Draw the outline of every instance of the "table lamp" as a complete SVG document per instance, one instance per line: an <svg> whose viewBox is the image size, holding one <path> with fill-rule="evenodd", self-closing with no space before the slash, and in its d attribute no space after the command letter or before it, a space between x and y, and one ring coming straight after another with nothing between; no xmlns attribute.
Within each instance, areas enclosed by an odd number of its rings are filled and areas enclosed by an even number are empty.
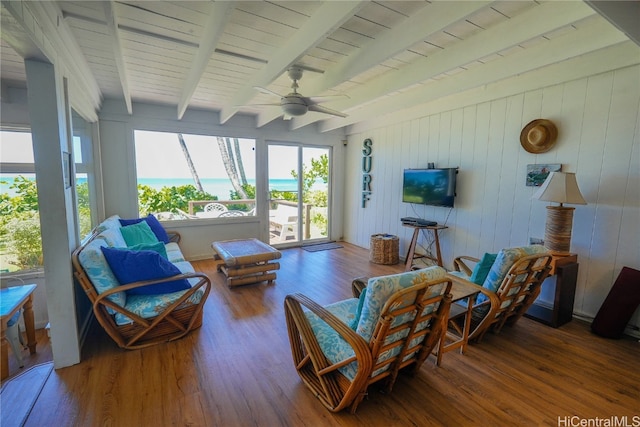
<svg viewBox="0 0 640 427"><path fill-rule="evenodd" d="M559 206L547 206L547 214L545 232L544 245L552 254L561 256L570 254L570 248L572 228L572 222L574 207L569 207L563 206L564 203L585 205L587 204L579 190L574 173L551 172L548 176L543 184L532 197L534 199L559 203Z"/></svg>

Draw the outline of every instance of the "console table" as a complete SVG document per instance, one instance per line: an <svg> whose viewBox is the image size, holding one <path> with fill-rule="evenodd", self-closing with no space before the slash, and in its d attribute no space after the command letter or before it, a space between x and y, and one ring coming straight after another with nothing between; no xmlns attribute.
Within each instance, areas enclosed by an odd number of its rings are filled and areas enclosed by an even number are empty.
<svg viewBox="0 0 640 427"><path fill-rule="evenodd" d="M531 306L524 316L556 328L572 320L577 277L578 271L577 254L570 254L567 256L554 256L552 260L552 269L545 283L551 278L555 278L555 285L553 305L551 307L535 302Z"/></svg>
<svg viewBox="0 0 640 427"><path fill-rule="evenodd" d="M0 308L1 330L1 358L0 379L4 379L9 375L8 352L8 344L6 334L8 322L17 311L24 307L23 313L27 339L27 344L32 355L36 352L36 344L35 327L33 307L33 292L36 288L36 284L29 284L0 289Z"/></svg>
<svg viewBox="0 0 640 427"><path fill-rule="evenodd" d="M439 240L438 231L449 227L442 225L428 226L424 226L407 224L403 224L403 226L412 228L414 229L413 234L405 259L405 271L410 271L415 259L425 258L436 262L438 266L443 266L442 258ZM428 254L416 254L416 245L421 230L427 230L433 234L436 251L436 256L434 257Z"/></svg>

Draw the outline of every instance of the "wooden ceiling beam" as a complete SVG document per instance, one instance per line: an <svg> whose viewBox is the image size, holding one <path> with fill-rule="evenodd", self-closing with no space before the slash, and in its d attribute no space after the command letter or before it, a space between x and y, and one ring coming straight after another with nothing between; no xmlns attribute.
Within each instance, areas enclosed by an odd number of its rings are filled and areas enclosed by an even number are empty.
<svg viewBox="0 0 640 427"><path fill-rule="evenodd" d="M199 45L190 67L183 86L180 100L177 109L177 115L178 119L182 118L199 83L207 67L211 57L215 51L219 40L224 31L225 25L234 9L234 3L227 1L217 1L211 3L210 10Z"/></svg>
<svg viewBox="0 0 640 427"><path fill-rule="evenodd" d="M594 25L576 30L522 51L487 63L439 81L435 81L388 97L380 102L373 103L357 110L344 119L331 119L321 124L320 129L326 131L353 124L359 121L368 120L369 117L381 117L392 112L437 100L457 93L491 84L498 81L564 62L571 58L578 57L628 41L626 36L605 21L598 21ZM634 59L640 63L640 56Z"/></svg>
<svg viewBox="0 0 640 427"><path fill-rule="evenodd" d="M132 104L127 71L122 51L120 37L118 29L118 20L114 10L114 0L104 1L103 4L106 21L107 31L111 40L111 44L113 51L114 58L118 72L120 83L122 89L126 107L129 114L132 115Z"/></svg>
<svg viewBox="0 0 640 427"><path fill-rule="evenodd" d="M596 13L582 2L548 2L498 24L469 38L426 57L417 60L409 65L394 72L384 74L348 92L349 99L337 101L331 104L331 108L344 111L385 96L389 93L399 91L470 63L480 58L487 57L578 21ZM293 120L292 129L303 127L318 119L304 116Z"/></svg>
<svg viewBox="0 0 640 427"><path fill-rule="evenodd" d="M468 17L493 2L484 0L472 2L447 2L425 3L424 7L407 18L402 24L388 30L379 37L370 41L354 54L346 57L339 63L325 72L322 77L305 84L305 93L310 96L320 94L327 90L353 78L365 71L380 64L432 35L440 32L449 26ZM259 115L258 126L263 126L283 114L276 111L264 111ZM309 123L328 116L319 116L314 114L306 116L304 122Z"/></svg>
<svg viewBox="0 0 640 427"><path fill-rule="evenodd" d="M21 41L13 40L17 43L11 46L25 59L40 59L44 56L46 60L55 65L64 76L68 77L70 100L71 105L86 121L93 122L98 120L97 112L102 104L102 94L80 47L63 17L60 9L56 2L21 2L2 0L2 14L9 13L17 24L23 36ZM6 39L3 28L3 37L8 43L12 43L10 37Z"/></svg>
<svg viewBox="0 0 640 427"><path fill-rule="evenodd" d="M555 64L488 84L423 103L394 111L381 117L377 117L355 123L347 127L346 134L353 134L365 132L373 129L416 119L446 111L462 108L545 88L551 86L565 83L616 70L637 64L640 56L640 48L631 41L627 40L609 48L595 51ZM332 126L326 126L321 131L329 131Z"/></svg>
<svg viewBox="0 0 640 427"><path fill-rule="evenodd" d="M256 94L255 86L267 86L285 72L290 66L294 64L309 50L316 46L360 10L368 1L348 1L346 2L324 2L316 11L276 53L270 58L268 63L249 81L241 88L237 92L230 102L223 107L220 116L221 124L225 123L238 111L240 107L247 104Z"/></svg>

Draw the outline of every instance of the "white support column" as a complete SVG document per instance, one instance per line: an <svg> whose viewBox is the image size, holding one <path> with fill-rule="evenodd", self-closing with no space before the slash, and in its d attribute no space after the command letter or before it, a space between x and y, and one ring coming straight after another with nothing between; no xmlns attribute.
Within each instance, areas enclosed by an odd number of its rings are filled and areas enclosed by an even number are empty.
<svg viewBox="0 0 640 427"><path fill-rule="evenodd" d="M35 60L25 60L28 92L28 99L37 183L47 297L48 314L51 326L50 334L55 367L60 369L80 362L80 347L77 324L74 285L70 253L77 246L75 210L73 203L73 187L67 188L65 181L65 152L71 152L68 132L69 108L62 77L58 76L52 64ZM68 177L73 177L73 158L68 165Z"/></svg>

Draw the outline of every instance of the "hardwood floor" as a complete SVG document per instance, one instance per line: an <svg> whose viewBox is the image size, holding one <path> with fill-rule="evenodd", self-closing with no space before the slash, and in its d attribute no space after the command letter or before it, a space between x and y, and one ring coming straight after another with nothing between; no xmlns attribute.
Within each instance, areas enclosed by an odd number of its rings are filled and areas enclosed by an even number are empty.
<svg viewBox="0 0 640 427"><path fill-rule="evenodd" d="M488 334L480 344L471 345L464 356L454 352L445 354L441 368L436 367L432 356L414 378L402 374L390 395L383 395L374 386L355 414L328 412L301 382L292 365L282 305L285 294L301 292L324 304L349 297L351 278L362 275L377 275L402 271L402 265L386 266L369 263L367 250L343 243L344 248L311 253L300 249L284 250L276 283L227 288L213 261L194 262L196 269L209 274L215 284L206 305L203 327L181 340L137 351L120 350L97 326L87 341L80 365L57 370L51 374L26 422L26 426L158 426L179 425L202 426L340 426L382 425L386 426L425 425L559 425L559 418L574 417L589 419L627 416L629 424L640 416L640 344L632 339L608 340L591 334L587 324L575 320L556 330L525 318L498 335Z"/></svg>

